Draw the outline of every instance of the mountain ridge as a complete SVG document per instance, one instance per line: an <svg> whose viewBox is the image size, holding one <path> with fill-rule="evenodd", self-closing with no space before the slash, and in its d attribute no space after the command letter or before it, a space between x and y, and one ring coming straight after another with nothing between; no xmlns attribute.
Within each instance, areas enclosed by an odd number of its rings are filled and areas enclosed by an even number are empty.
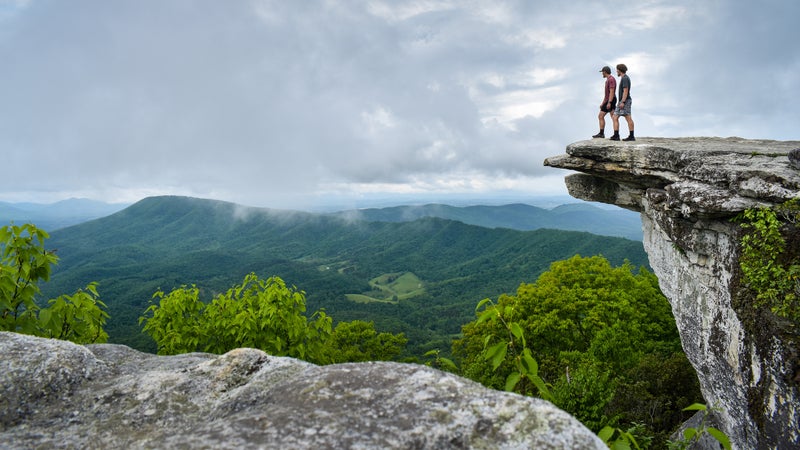
<svg viewBox="0 0 800 450"><path fill-rule="evenodd" d="M490 228L509 228L524 231L545 228L590 232L594 234L623 237L636 240L643 240L638 215L622 209L603 209L588 203L561 204L550 209L521 202L493 205L476 204L463 206L457 206L445 203L405 204L390 206L340 210L333 212L317 212L244 206L220 200L208 200L231 205L233 214L245 217L255 214L271 213L275 214L316 215L337 217L352 220L401 222L414 220L424 217L438 217ZM133 204L107 203L86 199L73 198L49 204L0 202L0 223L33 223L49 232L107 216L128 208ZM159 196L166 198L194 198L178 196Z"/></svg>
<svg viewBox="0 0 800 450"><path fill-rule="evenodd" d="M546 228L575 231L586 231L594 234L623 237L635 240L642 240L641 222L637 214L621 209L612 210L602 209L587 203L577 203L561 205L552 209L548 209L521 203L516 203L494 206L488 205L454 206L438 203L431 203L423 205L402 205L391 207L347 210L329 214L356 220L401 222L414 220L425 217L436 217L460 221L467 224L493 228L507 228L525 231Z"/></svg>

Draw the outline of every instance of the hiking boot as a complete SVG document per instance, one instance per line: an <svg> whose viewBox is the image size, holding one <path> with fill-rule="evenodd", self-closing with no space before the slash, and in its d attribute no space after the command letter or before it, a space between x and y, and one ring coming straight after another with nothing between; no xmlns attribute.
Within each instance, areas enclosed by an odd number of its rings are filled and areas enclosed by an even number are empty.
<svg viewBox="0 0 800 450"><path fill-rule="evenodd" d="M633 136L628 136L628 137L621 140L625 141L635 141L635 137Z"/></svg>
<svg viewBox="0 0 800 450"><path fill-rule="evenodd" d="M608 139L614 141L619 141L620 139L619 135L617 134L615 134Z"/></svg>
<svg viewBox="0 0 800 450"><path fill-rule="evenodd" d="M604 138L604 131L603 133L602 131L597 134L593 135L592 138Z"/></svg>

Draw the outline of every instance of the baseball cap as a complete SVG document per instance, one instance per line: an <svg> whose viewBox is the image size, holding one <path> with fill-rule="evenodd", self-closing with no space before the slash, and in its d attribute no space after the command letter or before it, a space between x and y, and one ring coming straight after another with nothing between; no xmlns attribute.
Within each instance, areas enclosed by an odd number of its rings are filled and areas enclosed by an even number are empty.
<svg viewBox="0 0 800 450"><path fill-rule="evenodd" d="M605 66L599 71L602 72L606 72L611 73L611 70L609 66Z"/></svg>

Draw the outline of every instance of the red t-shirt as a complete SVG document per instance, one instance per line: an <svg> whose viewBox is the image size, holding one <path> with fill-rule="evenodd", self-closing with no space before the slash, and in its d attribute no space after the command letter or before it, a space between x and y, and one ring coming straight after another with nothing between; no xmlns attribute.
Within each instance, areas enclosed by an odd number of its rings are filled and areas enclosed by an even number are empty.
<svg viewBox="0 0 800 450"><path fill-rule="evenodd" d="M610 75L606 77L604 95L603 104L606 104L614 98L614 93L616 89L616 79Z"/></svg>

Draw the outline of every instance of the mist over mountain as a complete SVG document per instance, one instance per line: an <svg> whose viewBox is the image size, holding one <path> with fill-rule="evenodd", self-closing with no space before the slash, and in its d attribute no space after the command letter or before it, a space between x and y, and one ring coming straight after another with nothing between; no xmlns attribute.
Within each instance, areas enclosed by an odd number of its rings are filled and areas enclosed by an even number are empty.
<svg viewBox="0 0 800 450"><path fill-rule="evenodd" d="M526 231L544 228L590 232L601 235L623 237L636 240L642 240L641 222L637 213L618 208L599 207L589 203L571 203L568 197L552 197L530 198L528 203L495 204L500 198L483 199L487 204L481 204L479 199L463 199L453 198L453 203L440 203L416 204L409 198L407 204L397 205L403 199L395 199L393 204L387 199L367 203L386 204L391 206L336 210L322 209L319 213L349 220L393 222L404 222L426 217L435 217L459 221L468 224L491 228L507 228ZM111 204L87 199L69 199L49 204L0 202L0 224L14 223L19 224L30 222L49 232L110 215L131 205L118 203ZM240 206L238 211L271 211L275 214L278 210Z"/></svg>
<svg viewBox="0 0 800 450"><path fill-rule="evenodd" d="M636 240L642 240L641 222L638 213L618 208L606 210L587 203L563 204L551 209L547 209L526 204L518 203L498 206L488 206L482 205L458 207L444 204L430 204L415 206L400 206L343 211L332 215L356 220L398 222L411 221L426 217L435 217L459 221L468 224L491 228L507 228L524 231L545 228L578 231L585 231L600 235L624 237Z"/></svg>
<svg viewBox="0 0 800 450"><path fill-rule="evenodd" d="M307 292L309 313L323 307L336 320L373 320L379 330L407 333L411 353L418 355L430 348L449 349L451 339L474 315L474 306L481 299L515 291L521 282L532 282L555 261L578 255L602 254L616 265L626 260L639 267L648 264L641 242L580 232L545 229L530 231L483 227L431 216L402 222L356 220L348 214L319 214L246 207L226 202L183 197L151 197L111 215L52 232L47 247L56 251L60 259L49 282L41 287L46 299L71 292L97 280L102 300L108 305L111 316L107 326L111 341L153 351L152 342L142 333L137 321L158 289L168 292L183 285L198 285L205 300L231 287L251 271L262 277L275 275ZM500 216L505 222L510 213L502 207ZM472 213L495 209L467 209Z"/></svg>

